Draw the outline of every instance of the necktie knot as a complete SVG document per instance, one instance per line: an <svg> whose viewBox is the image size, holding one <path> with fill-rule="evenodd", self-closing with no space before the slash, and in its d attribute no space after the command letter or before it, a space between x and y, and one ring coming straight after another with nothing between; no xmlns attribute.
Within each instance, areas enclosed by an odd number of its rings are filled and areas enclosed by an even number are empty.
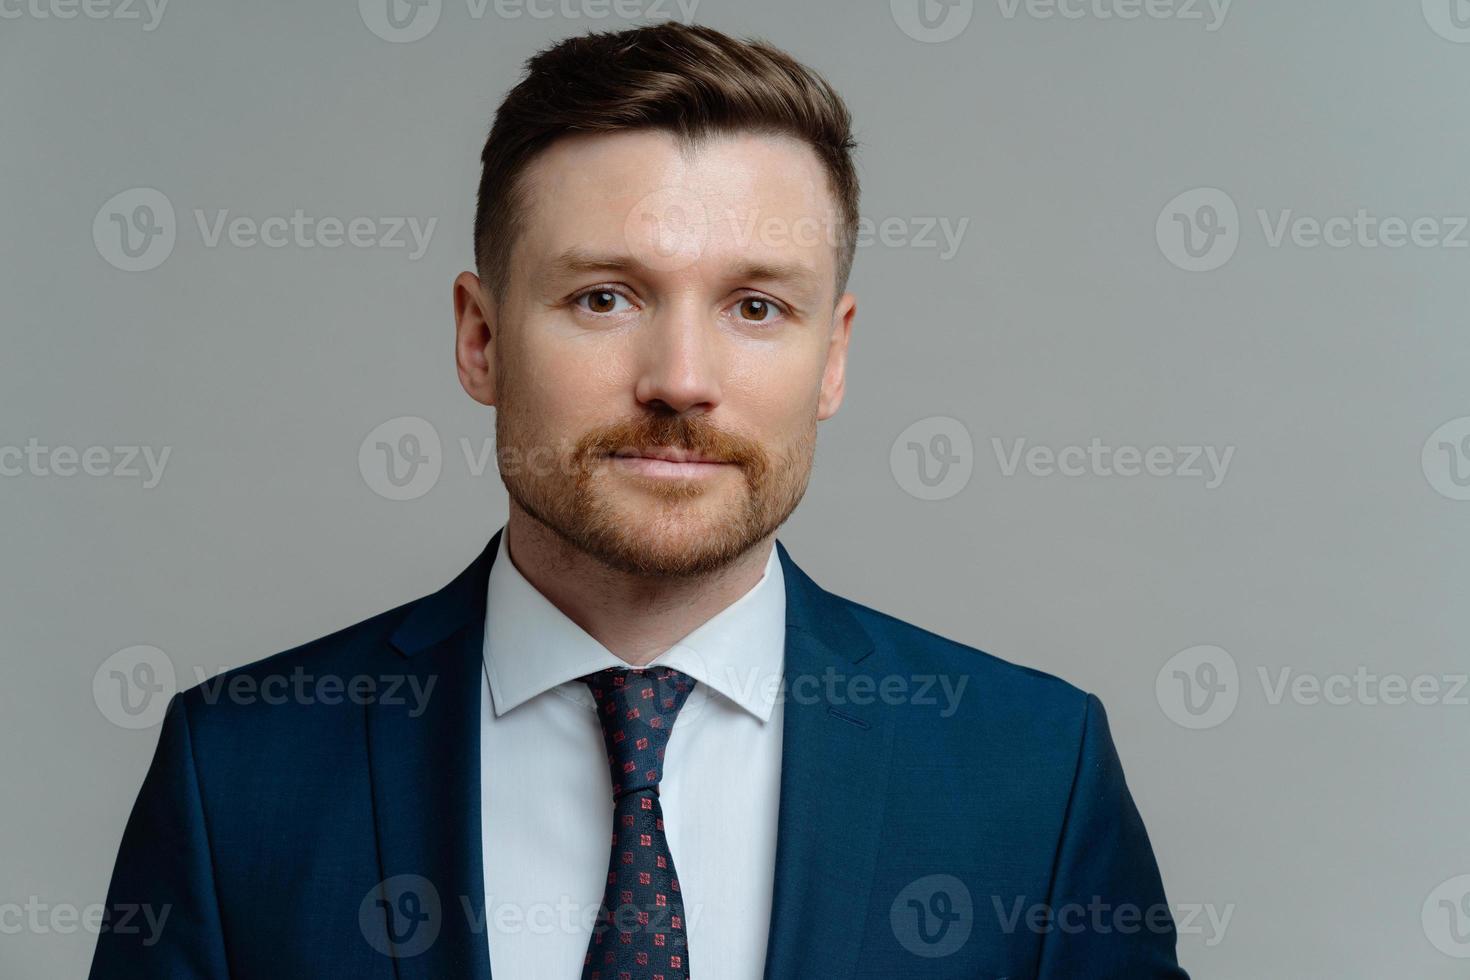
<svg viewBox="0 0 1470 980"><path fill-rule="evenodd" d="M579 678L591 689L604 740L615 798L642 789L656 788L661 779L665 749L677 716L697 681L680 671L667 667L627 669L612 667Z"/></svg>

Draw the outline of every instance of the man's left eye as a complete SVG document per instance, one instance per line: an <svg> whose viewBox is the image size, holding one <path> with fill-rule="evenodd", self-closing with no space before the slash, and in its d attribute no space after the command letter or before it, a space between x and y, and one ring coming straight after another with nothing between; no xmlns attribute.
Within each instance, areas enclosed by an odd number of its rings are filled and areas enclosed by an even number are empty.
<svg viewBox="0 0 1470 980"><path fill-rule="evenodd" d="M780 313L773 302L757 297L747 297L738 304L737 311L742 320L748 322L766 322L773 318Z"/></svg>

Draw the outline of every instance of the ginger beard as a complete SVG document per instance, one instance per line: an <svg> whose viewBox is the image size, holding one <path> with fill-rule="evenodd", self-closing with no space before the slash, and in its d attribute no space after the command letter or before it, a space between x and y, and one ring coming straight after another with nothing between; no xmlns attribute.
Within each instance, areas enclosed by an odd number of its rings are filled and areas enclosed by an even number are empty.
<svg viewBox="0 0 1470 980"><path fill-rule="evenodd" d="M512 377L497 359L496 444L501 477L510 497L528 514L571 545L613 569L647 577L694 577L722 569L779 528L796 508L807 487L815 449L816 410L788 448L771 453L758 444L715 427L705 416L650 410L645 414L587 432L574 443L537 430L533 406L524 406ZM619 470L609 459L617 451L648 450L659 447L682 449L728 463L727 472L689 479L644 477Z"/></svg>

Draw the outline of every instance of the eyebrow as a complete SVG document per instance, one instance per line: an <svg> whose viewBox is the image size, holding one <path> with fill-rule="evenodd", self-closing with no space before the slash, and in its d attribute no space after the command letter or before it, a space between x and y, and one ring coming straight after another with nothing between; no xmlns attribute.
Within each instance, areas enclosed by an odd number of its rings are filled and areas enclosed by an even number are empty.
<svg viewBox="0 0 1470 980"><path fill-rule="evenodd" d="M572 246L559 254L549 263L548 271L551 276L568 276L592 272L635 273L645 268L630 255L619 253L594 253L578 246ZM775 283L797 288L812 288L816 280L814 272L802 264L791 262L743 261L731 271L730 278L743 281L755 281Z"/></svg>

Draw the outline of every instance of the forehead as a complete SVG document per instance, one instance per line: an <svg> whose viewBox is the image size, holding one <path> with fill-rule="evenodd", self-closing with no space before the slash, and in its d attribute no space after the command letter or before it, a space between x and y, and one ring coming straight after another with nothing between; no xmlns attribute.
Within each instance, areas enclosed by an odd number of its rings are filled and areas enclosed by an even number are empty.
<svg viewBox="0 0 1470 980"><path fill-rule="evenodd" d="M672 134L658 130L638 130L601 134L579 134L558 139L532 161L524 175L526 214L516 249L531 267L571 250L646 259L654 271L714 275L733 265L766 262L803 266L819 282L830 285L834 279L837 214L823 165L810 145L783 135L750 133L714 134L690 147L680 145Z"/></svg>

